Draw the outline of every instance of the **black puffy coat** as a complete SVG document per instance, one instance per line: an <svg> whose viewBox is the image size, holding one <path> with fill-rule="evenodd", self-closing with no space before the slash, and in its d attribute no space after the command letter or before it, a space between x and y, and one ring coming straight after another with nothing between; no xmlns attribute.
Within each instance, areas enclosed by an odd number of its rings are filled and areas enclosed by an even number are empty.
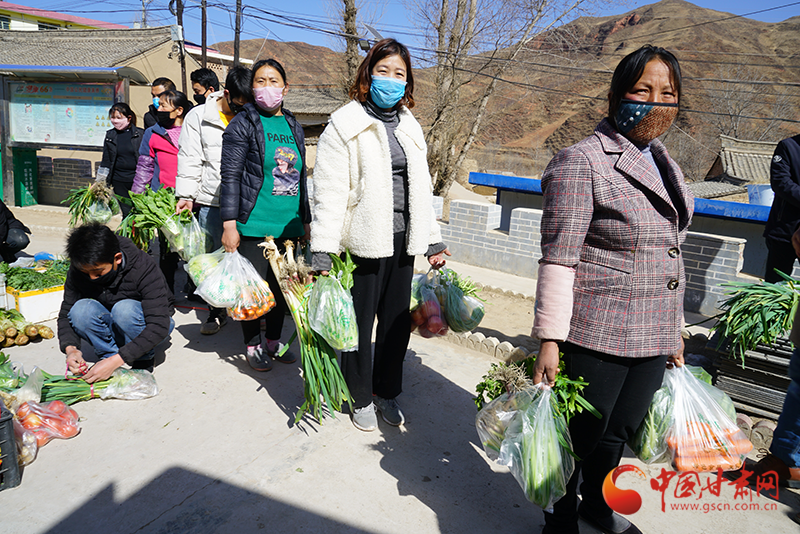
<svg viewBox="0 0 800 534"><path fill-rule="evenodd" d="M113 128L106 132L103 154L100 166L102 168L104 167L109 169L109 173L106 182L110 187L114 176L114 169L117 158L117 137L119 132ZM138 156L144 130L135 126L131 126L131 141L134 152Z"/></svg>
<svg viewBox="0 0 800 534"><path fill-rule="evenodd" d="M220 172L221 176L220 201L221 217L223 221L236 220L244 224L248 221L264 181L265 145L265 137L259 113L252 103L248 103L231 121L224 131ZM299 190L300 212L303 223L311 223L311 216L307 188L304 133L302 127L291 112L284 108L282 111L293 134L302 162Z"/></svg>
<svg viewBox="0 0 800 534"><path fill-rule="evenodd" d="M77 301L86 298L95 299L109 310L119 301L129 299L140 301L144 312L146 325L141 334L119 349L119 354L126 363L130 364L148 352L169 335L170 319L174 312L174 298L158 265L147 253L139 249L127 238L118 236L121 251L124 259L117 275L109 287L92 283L86 274L71 266L67 274L64 290L64 299L61 306L57 323L60 348L65 353L68 346L80 347L81 339L74 331L68 317L69 311Z"/></svg>
<svg viewBox="0 0 800 534"><path fill-rule="evenodd" d="M28 234L31 233L30 229L17 219L8 207L0 200L0 243L4 243L7 238L9 229L16 228L21 230Z"/></svg>
<svg viewBox="0 0 800 534"><path fill-rule="evenodd" d="M775 195L763 236L776 241L790 242L792 235L800 223L800 135L782 140L776 147L770 167L770 183Z"/></svg>

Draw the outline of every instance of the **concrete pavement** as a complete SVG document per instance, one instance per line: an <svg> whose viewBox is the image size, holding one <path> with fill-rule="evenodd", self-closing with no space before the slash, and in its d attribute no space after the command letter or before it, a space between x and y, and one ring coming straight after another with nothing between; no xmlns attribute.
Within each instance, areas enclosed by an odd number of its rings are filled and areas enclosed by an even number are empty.
<svg viewBox="0 0 800 534"><path fill-rule="evenodd" d="M240 327L232 321L216 336L201 336L198 331L206 313L182 298L175 316L176 326L164 362L154 370L161 390L159 396L143 401L94 400L74 405L81 417L82 433L70 440L55 440L43 447L36 461L25 469L20 487L0 492L0 532L11 534L48 533L242 533L259 532L294 533L536 533L542 526L541 510L528 502L512 476L484 458L474 425L473 387L494 361L488 356L435 339L412 338L405 362L404 393L399 398L408 419L403 428L390 427L381 421L378 432L361 433L342 415L319 424L307 419L293 426L294 414L303 400L299 364L276 364L270 373L255 373L242 357ZM734 498L735 488L723 485L719 498L705 494L698 500L675 499L676 479L665 494L666 512L661 512L661 493L651 489L650 483L664 465L648 467L627 456L622 461L642 467L648 479L626 474L619 478L620 487L635 489L643 498L642 509L630 518L646 533L797 532L787 514L800 511L798 494L781 489L778 501L753 496L745 502L761 506L759 510L736 510L744 501ZM35 364L50 372L60 372L65 364L55 339L5 350L29 371ZM671 509L669 504L698 504L697 511ZM287 337L294 327L287 316L283 334ZM597 531L582 523L580 532L592 534ZM703 512L713 504L724 510Z"/></svg>

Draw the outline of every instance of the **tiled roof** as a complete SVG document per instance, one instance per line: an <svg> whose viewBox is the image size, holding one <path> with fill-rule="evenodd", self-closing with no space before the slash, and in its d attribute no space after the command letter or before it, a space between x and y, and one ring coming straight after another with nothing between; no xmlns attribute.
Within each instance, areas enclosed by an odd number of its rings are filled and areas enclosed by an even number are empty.
<svg viewBox="0 0 800 534"><path fill-rule="evenodd" d="M727 183L708 181L700 181L698 182L690 182L686 184L696 198L712 199L740 193L747 193L747 188Z"/></svg>
<svg viewBox="0 0 800 534"><path fill-rule="evenodd" d="M777 142L750 141L737 139L724 135L720 135L721 150L720 155L723 167L723 173L728 176L740 179L755 184L769 183L770 173L770 164Z"/></svg>
<svg viewBox="0 0 800 534"><path fill-rule="evenodd" d="M113 30L92 30L0 31L0 64L107 67L119 66L131 59L171 40L171 30L169 26L152 28Z"/></svg>
<svg viewBox="0 0 800 534"><path fill-rule="evenodd" d="M313 87L315 88L292 86L291 84L285 99L286 107L296 114L321 114L328 115L340 107L347 103L348 100L341 90L335 87Z"/></svg>

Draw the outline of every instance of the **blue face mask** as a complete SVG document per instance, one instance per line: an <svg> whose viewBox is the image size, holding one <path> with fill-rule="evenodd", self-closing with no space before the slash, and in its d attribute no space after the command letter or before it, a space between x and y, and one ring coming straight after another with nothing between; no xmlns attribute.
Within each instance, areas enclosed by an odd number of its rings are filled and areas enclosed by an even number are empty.
<svg viewBox="0 0 800 534"><path fill-rule="evenodd" d="M153 100L153 106L156 108L154 109L158 109L160 104L159 101L159 97L153 97L152 102Z"/></svg>
<svg viewBox="0 0 800 534"><path fill-rule="evenodd" d="M405 96L406 82L392 78L383 76L372 76L372 80L370 90L370 95L373 102L379 107L385 109L391 109Z"/></svg>

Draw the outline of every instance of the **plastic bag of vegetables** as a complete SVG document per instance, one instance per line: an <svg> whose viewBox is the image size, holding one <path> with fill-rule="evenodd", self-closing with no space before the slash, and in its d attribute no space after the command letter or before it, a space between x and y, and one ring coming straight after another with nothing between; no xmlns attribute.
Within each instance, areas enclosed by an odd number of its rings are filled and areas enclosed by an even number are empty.
<svg viewBox="0 0 800 534"><path fill-rule="evenodd" d="M416 328L422 337L430 338L436 335L446 335L448 331L447 323L440 302L440 294L441 296L441 301L444 301L445 290L438 282L435 273L429 273L426 278L419 284L419 304L415 309L411 310L411 327L413 332Z"/></svg>
<svg viewBox="0 0 800 534"><path fill-rule="evenodd" d="M41 404L33 401L21 403L15 414L23 427L32 432L36 439L38 447L42 447L54 438L68 439L77 435L80 431L78 414L63 402L58 400Z"/></svg>
<svg viewBox="0 0 800 534"><path fill-rule="evenodd" d="M35 460L38 452L38 443L35 434L30 430L24 427L18 419L14 417L13 422L15 440L18 453L18 462L20 466L27 466Z"/></svg>
<svg viewBox="0 0 800 534"><path fill-rule="evenodd" d="M719 402L718 397L709 391L709 386L698 379L684 366L665 370L665 382L673 399L672 422L665 438L674 465L677 471L713 472L720 468L727 471L740 468L746 455L752 448L752 444Z"/></svg>
<svg viewBox="0 0 800 534"><path fill-rule="evenodd" d="M235 320L242 321L256 319L264 315L272 309L276 304L274 296L266 281L259 277L248 279L247 283L240 287L240 292L233 305L227 309L228 315Z"/></svg>
<svg viewBox="0 0 800 534"><path fill-rule="evenodd" d="M146 399L158 395L158 386L152 373L143 369L133 369L119 368L112 374L106 386L99 390L99 398L104 399L137 400Z"/></svg>
<svg viewBox="0 0 800 534"><path fill-rule="evenodd" d="M262 279L250 262L236 251L229 253L224 253L223 257L218 264L199 285L195 293L202 297L208 304L218 308L231 308L241 296L242 287L247 285L248 281Z"/></svg>
<svg viewBox="0 0 800 534"><path fill-rule="evenodd" d="M112 216L120 212L117 197L104 181L100 179L83 188L71 190L70 195L61 203L68 203L70 216L69 225L73 227L81 221L88 223L93 222L104 224L108 222Z"/></svg>
<svg viewBox="0 0 800 534"><path fill-rule="evenodd" d="M478 289L469 278L460 276L451 269L444 268L439 270L439 282L445 290L444 310L448 325L455 332L466 332L476 328L484 317L484 305L477 296Z"/></svg>
<svg viewBox="0 0 800 534"><path fill-rule="evenodd" d="M114 213L109 205L100 201L93 201L87 208L83 216L83 221L86 223L96 223L105 224L113 217Z"/></svg>
<svg viewBox="0 0 800 534"><path fill-rule="evenodd" d="M195 256L190 259L184 267L197 287L203 282L210 273L214 271L220 262L225 256L224 248L221 248L216 251Z"/></svg>
<svg viewBox="0 0 800 534"><path fill-rule="evenodd" d="M200 226L199 222L190 210L184 210L179 213L167 218L160 230L168 242L172 252L177 252L183 260L188 261L195 256L206 253L207 236Z"/></svg>
<svg viewBox="0 0 800 534"><path fill-rule="evenodd" d="M525 393L505 393L484 405L479 411L476 417L476 427L486 455L490 460L497 461L501 451L501 447L507 429L518 413L528 407L533 398L529 387Z"/></svg>
<svg viewBox="0 0 800 534"><path fill-rule="evenodd" d="M557 410L555 397L550 387L541 383L525 389L514 394L522 397L519 402L522 407L510 421L505 431L505 437L501 444L498 462L507 466L524 491L527 498L545 510L551 510L554 503L566 494L566 486L575 468L571 440L564 416Z"/></svg>
<svg viewBox="0 0 800 534"><path fill-rule="evenodd" d="M344 351L353 351L358 349L358 331L354 306L350 292L344 288L338 279L333 276L318 277L312 288L308 303L308 318L311 329L324 338L332 348Z"/></svg>

